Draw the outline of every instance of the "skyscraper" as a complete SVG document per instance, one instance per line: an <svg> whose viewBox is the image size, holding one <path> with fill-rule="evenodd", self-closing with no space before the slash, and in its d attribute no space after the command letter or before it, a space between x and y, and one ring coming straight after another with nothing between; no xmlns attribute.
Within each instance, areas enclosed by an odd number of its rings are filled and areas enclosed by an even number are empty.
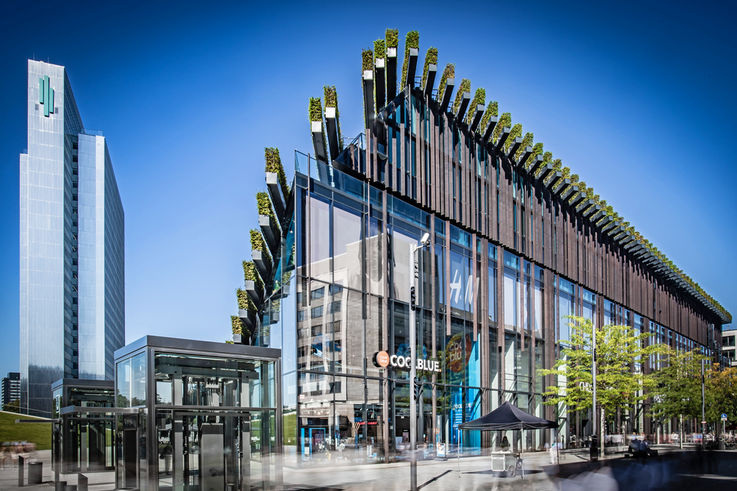
<svg viewBox="0 0 737 491"><path fill-rule="evenodd" d="M60 378L113 379L113 352L124 345L124 213L105 137L85 131L64 67L38 61L28 60L28 149L20 158L20 358L22 411L46 416L51 408L51 382Z"/></svg>
<svg viewBox="0 0 737 491"><path fill-rule="evenodd" d="M13 411L17 410L16 406L18 405L20 397L20 373L16 372L9 372L6 377L2 377L2 409L6 411Z"/></svg>

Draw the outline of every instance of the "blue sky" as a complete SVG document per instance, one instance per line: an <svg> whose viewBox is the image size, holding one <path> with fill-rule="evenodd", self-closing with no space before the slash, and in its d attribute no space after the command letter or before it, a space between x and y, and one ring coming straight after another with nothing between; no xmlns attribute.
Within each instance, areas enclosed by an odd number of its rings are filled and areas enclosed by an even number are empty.
<svg viewBox="0 0 737 491"><path fill-rule="evenodd" d="M733 7L689 3L641 2L601 6L596 2L485 2L478 4L383 2L336 5L207 3L192 8L181 2L24 2L11 0L0 7L2 117L0 121L0 264L0 373L18 369L18 154L26 148L26 59L31 57L66 66L86 128L105 131L126 213L126 341L151 333L222 341L230 336L229 315L236 310L234 291L242 283L241 261L250 256L247 231L256 224L254 193L262 188L263 146L278 146L290 172L295 149L311 151L307 113L308 97L321 96L324 83L337 85L344 136L362 132L360 53L388 27L420 31L420 54L432 45L439 49L439 65L455 62L457 77L470 78L473 88L480 86L519 122L667 255L735 315L737 302L732 286L737 270L734 258L737 160L732 144L737 133L737 42L731 33L737 15Z"/></svg>

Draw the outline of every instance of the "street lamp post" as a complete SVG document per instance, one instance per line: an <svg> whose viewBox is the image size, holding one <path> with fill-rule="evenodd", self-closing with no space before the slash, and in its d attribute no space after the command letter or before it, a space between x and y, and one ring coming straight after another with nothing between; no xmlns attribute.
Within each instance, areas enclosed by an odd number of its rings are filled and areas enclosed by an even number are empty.
<svg viewBox="0 0 737 491"><path fill-rule="evenodd" d="M593 385L592 392L593 392L592 403L593 422L592 426L593 434L591 443L593 447L590 453L593 460L598 459L598 446L597 425L598 421L596 408L597 402L597 388L596 377L597 373L596 368L596 327L592 321L592 381Z"/></svg>
<svg viewBox="0 0 737 491"><path fill-rule="evenodd" d="M704 358L701 361L701 395L702 401L701 410L702 416L701 420L702 434L702 448L705 444L706 423L705 416L705 387Z"/></svg>
<svg viewBox="0 0 737 491"><path fill-rule="evenodd" d="M429 233L425 233L422 238L419 245L410 244L409 266L410 264L410 302L409 325L410 359L411 359L410 374L410 385L409 389L410 401L410 457L411 479L411 491L417 491L417 472L416 449L417 425L417 413L415 389L416 385L417 347L416 349L417 340L416 303L415 304L417 286L419 275L419 269L417 252L427 246L430 238Z"/></svg>

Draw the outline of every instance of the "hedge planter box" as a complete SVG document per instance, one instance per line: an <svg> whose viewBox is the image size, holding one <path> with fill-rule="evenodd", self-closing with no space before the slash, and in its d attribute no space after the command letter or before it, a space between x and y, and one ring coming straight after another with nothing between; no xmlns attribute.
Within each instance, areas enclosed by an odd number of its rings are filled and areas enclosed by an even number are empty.
<svg viewBox="0 0 737 491"><path fill-rule="evenodd" d="M509 136L511 131L511 127L504 127L501 132L499 138L499 139L495 147L495 152L500 153L505 143Z"/></svg>
<svg viewBox="0 0 737 491"><path fill-rule="evenodd" d="M386 60L383 58L377 58L375 62L375 84L376 104L377 108L381 108L385 107L387 103L386 98L386 83L385 79L386 73Z"/></svg>
<svg viewBox="0 0 737 491"><path fill-rule="evenodd" d="M431 96L437 72L437 65L433 64L428 64L428 70L425 85L422 89L427 96Z"/></svg>
<svg viewBox="0 0 737 491"><path fill-rule="evenodd" d="M516 137L510 146L509 153L508 151L507 156L510 161L510 162L514 162L514 157L519 149L521 145L523 140L522 137Z"/></svg>
<svg viewBox="0 0 737 491"><path fill-rule="evenodd" d="M440 109L442 113L447 112L451 99L454 86L454 78L447 78L445 89L443 95L443 99L440 103Z"/></svg>
<svg viewBox="0 0 737 491"><path fill-rule="evenodd" d="M485 108L483 104L478 104L475 109L475 113L470 125L470 131L475 132L481 120Z"/></svg>
<svg viewBox="0 0 737 491"><path fill-rule="evenodd" d="M364 101L365 123L366 128L370 128L370 122L373 120L375 112L374 101L374 89L373 70L365 70L363 73L363 91Z"/></svg>
<svg viewBox="0 0 737 491"><path fill-rule="evenodd" d="M286 198L283 194L277 173L271 172L266 172L266 183L272 205L277 216L282 217L286 214L286 206L285 204Z"/></svg>
<svg viewBox="0 0 737 491"><path fill-rule="evenodd" d="M253 303L260 306L262 299L262 292L258 285L255 281L251 280L245 280L245 290Z"/></svg>
<svg viewBox="0 0 737 491"><path fill-rule="evenodd" d="M272 257L278 257L279 253L280 242L281 236L279 228L275 221L272 217L260 214L258 219L260 228L269 248Z"/></svg>
<svg viewBox="0 0 737 491"><path fill-rule="evenodd" d="M396 48L387 48L386 69L386 78L387 102L391 102L397 95L397 82L396 78L397 64L397 52Z"/></svg>
<svg viewBox="0 0 737 491"><path fill-rule="evenodd" d="M327 131L328 143L331 161L335 160L338 156L340 151L339 149L338 134L338 123L336 115L336 107L325 107L325 118Z"/></svg>
<svg viewBox="0 0 737 491"><path fill-rule="evenodd" d="M259 273L262 278L270 278L271 276L272 265L269 257L260 250L252 250L252 258L255 265Z"/></svg>
<svg viewBox="0 0 737 491"><path fill-rule="evenodd" d="M403 83L407 86L414 87L414 82L417 63L418 55L418 48L409 48L409 59L407 67L407 78Z"/></svg>
<svg viewBox="0 0 737 491"><path fill-rule="evenodd" d="M498 116L492 116L489 118L489 122L484 134L483 139L484 144L486 144L490 141L495 127L498 122Z"/></svg>
<svg viewBox="0 0 737 491"><path fill-rule="evenodd" d="M322 121L311 121L311 128L313 145L315 152L316 159L320 160L327 163L328 159L324 134L322 125Z"/></svg>
<svg viewBox="0 0 737 491"><path fill-rule="evenodd" d="M466 113L468 107L471 99L471 92L464 92L462 95L462 99L456 117L457 121L462 122Z"/></svg>
<svg viewBox="0 0 737 491"><path fill-rule="evenodd" d="M530 146L526 146L524 150L523 154L519 160L516 164L517 169L524 169L526 163L532 154L533 148Z"/></svg>

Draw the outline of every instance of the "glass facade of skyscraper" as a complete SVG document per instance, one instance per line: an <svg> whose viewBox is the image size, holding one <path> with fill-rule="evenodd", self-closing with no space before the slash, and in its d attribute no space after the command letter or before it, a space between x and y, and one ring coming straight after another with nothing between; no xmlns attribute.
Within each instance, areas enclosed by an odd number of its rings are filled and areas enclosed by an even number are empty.
<svg viewBox="0 0 737 491"><path fill-rule="evenodd" d="M86 134L64 67L36 61L28 60L28 149L20 158L20 348L22 409L33 414L48 415L51 408L50 384L60 378L113 378L113 351L124 344L124 246L123 209L104 137Z"/></svg>

